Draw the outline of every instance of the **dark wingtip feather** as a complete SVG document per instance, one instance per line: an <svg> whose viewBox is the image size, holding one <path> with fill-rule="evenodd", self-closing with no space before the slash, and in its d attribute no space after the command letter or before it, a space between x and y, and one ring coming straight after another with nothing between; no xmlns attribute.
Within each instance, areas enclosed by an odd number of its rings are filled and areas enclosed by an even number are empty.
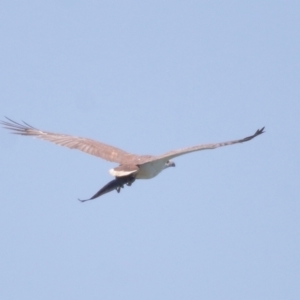
<svg viewBox="0 0 300 300"><path fill-rule="evenodd" d="M0 123L3 127L4 128L9 130L13 132L10 132L14 134L26 135L27 131L31 129L37 129L23 121L22 120L23 124L17 122L5 116L5 119L6 117L7 121L2 121L1 119Z"/></svg>

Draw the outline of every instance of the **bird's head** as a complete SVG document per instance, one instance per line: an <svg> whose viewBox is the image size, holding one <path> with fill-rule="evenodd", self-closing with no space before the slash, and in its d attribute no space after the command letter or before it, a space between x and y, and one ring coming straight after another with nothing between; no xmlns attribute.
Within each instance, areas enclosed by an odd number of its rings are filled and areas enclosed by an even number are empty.
<svg viewBox="0 0 300 300"><path fill-rule="evenodd" d="M171 167L175 167L175 163L173 161L169 160L165 163L165 168Z"/></svg>

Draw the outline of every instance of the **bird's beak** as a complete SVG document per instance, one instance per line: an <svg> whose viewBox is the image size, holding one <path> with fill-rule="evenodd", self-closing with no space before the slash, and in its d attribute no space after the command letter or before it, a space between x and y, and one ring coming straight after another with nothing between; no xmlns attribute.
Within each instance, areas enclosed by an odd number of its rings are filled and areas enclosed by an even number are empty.
<svg viewBox="0 0 300 300"><path fill-rule="evenodd" d="M168 166L171 167L175 167L176 166L174 162L173 161L169 161Z"/></svg>

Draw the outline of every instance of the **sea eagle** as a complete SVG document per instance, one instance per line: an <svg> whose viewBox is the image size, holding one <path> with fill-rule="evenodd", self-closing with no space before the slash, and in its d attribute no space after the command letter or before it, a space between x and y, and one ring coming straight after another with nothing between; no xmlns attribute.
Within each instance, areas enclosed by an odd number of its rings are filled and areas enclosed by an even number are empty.
<svg viewBox="0 0 300 300"><path fill-rule="evenodd" d="M156 176L163 170L169 167L174 167L175 163L171 159L181 155L197 151L209 149L214 149L220 147L246 142L265 132L264 127L258 130L251 136L241 139L226 142L198 145L168 152L164 154L156 156L146 155L137 155L126 152L120 149L91 139L62 134L59 134L40 130L35 128L23 121L23 124L18 123L6 117L7 121L0 121L4 128L10 130L15 134L35 137L52 142L58 145L65 146L72 149L77 149L92 155L97 156L105 160L119 164L120 165L109 170L110 174L116 178L111 181L102 188L93 196L89 199L83 200L77 199L82 202L92 200L104 194L115 190L119 193L125 184L129 186L137 179L150 179Z"/></svg>

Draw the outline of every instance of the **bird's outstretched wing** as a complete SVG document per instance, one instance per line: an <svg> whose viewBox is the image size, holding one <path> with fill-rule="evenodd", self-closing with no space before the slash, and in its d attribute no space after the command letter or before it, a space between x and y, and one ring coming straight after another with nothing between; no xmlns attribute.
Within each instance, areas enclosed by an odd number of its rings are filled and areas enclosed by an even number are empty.
<svg viewBox="0 0 300 300"><path fill-rule="evenodd" d="M264 128L258 129L253 135L241 139L230 141L218 143L207 144L199 145L191 147L171 151L159 156L155 156L154 160L159 160L163 159L164 160L168 160L178 156L197 151L210 149L214 149L220 147L237 144L237 143L241 143L249 141L259 135L263 133L264 133L264 129L266 127L262 127Z"/></svg>
<svg viewBox="0 0 300 300"><path fill-rule="evenodd" d="M35 128L23 121L23 124L18 123L6 117L7 121L0 121L4 128L11 130L15 134L27 136L31 136L55 143L55 144L67 147L71 149L77 149L87 153L101 158L108 161L119 163L121 163L131 157L136 156L115 147L86 138L78 137L69 135L53 133L45 131L40 130Z"/></svg>

